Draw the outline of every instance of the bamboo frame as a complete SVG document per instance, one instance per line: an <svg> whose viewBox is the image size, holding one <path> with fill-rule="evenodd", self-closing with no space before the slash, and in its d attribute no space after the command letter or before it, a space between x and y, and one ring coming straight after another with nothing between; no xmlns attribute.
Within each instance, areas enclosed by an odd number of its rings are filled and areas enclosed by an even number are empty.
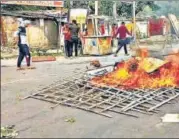
<svg viewBox="0 0 179 139"><path fill-rule="evenodd" d="M55 104L49 108L53 109L58 106L61 105L73 107L79 109L97 114L110 118L114 117L110 113L114 114L114 113L128 116L138 118L138 113L150 115L159 112L158 108L165 104L169 103L169 102L178 98L179 96L179 88L170 88L148 89L137 89L125 90L117 88L104 85L100 87L97 87L97 84L91 84L88 77L86 76L86 72L75 73L74 75L67 78L61 79L57 82L51 86L47 86L46 88L41 90L36 93L29 96L23 99L32 98L49 102Z"/></svg>

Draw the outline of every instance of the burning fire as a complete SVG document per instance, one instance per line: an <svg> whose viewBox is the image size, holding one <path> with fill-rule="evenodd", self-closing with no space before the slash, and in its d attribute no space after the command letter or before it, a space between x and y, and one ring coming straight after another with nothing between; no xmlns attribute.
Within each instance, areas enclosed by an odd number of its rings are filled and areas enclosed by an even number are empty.
<svg viewBox="0 0 179 139"><path fill-rule="evenodd" d="M152 88L173 87L179 87L179 63L172 61L161 62L161 61L157 63L156 60L158 59L154 59L148 60L151 58L133 58L129 60L119 63L116 67L114 71L105 75L98 77L96 77L92 78L91 82L96 85L101 86L103 85L115 87L127 89L138 88L143 88L141 89L149 88L147 89ZM154 70L149 70L151 69L156 69ZM156 64L157 65L159 66L157 68Z"/></svg>

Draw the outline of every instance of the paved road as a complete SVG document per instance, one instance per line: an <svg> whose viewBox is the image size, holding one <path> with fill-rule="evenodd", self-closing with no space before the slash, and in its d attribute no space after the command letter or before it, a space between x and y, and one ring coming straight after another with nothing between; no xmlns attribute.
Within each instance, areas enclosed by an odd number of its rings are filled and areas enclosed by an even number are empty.
<svg viewBox="0 0 179 139"><path fill-rule="evenodd" d="M55 80L67 76L64 72L68 72L69 76L73 70L85 69L85 68L88 63L76 64L64 64L56 62L48 62L44 63L37 63L34 65L38 68L36 70L16 71L15 64L11 64L11 66L4 64L4 67L1 67L1 124L2 126L14 124L19 132L19 137L30 138L41 138L49 137L53 138L57 137L72 138L81 138L86 137L95 138L106 137L104 138L121 137L139 138L152 137L166 137L170 138L175 137L179 137L179 124L174 123L170 123L166 124L162 123L160 117L167 113L179 113L179 100L176 104L167 105L163 107L161 112L155 115L150 116L142 115L137 119L117 114L112 118L106 118L98 115L68 107L59 106L53 110L49 108L52 104L45 102L37 100L31 99L20 101L19 98L29 95L30 91L42 87L51 83ZM73 118L77 121L75 123L71 123L65 122L65 118Z"/></svg>

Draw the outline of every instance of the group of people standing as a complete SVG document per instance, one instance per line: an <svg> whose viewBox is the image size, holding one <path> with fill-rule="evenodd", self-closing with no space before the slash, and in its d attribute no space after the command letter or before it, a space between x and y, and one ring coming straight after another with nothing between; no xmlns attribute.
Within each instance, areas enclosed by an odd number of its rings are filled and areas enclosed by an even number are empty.
<svg viewBox="0 0 179 139"><path fill-rule="evenodd" d="M79 28L77 23L76 20L72 20L72 23L68 24L69 23L62 23L62 32L64 36L64 43L65 53L66 57L72 57L73 55L73 51L74 50L75 50L75 55L77 58L78 54L78 49L79 39L78 35L79 37L79 32L80 28ZM73 49L73 45L74 47L75 48Z"/></svg>
<svg viewBox="0 0 179 139"><path fill-rule="evenodd" d="M79 37L80 28L79 28L77 23L76 20L72 20L72 23L62 23L62 33L64 34L65 54L68 57L72 57L73 55L73 47L74 45L75 54L76 58L78 56L79 40L80 40ZM30 61L31 57L29 49L29 45L27 39L26 32L26 28L30 25L30 21L26 20L25 21L21 20L19 21L20 25L18 29L15 33L14 35L15 39L15 43L18 45L19 49L19 55L17 63L17 68L21 68L21 65L22 61L24 58L25 57L27 63L27 67L30 67ZM128 42L127 38L127 34L131 36L132 36L132 32L129 32L123 21L120 27L114 26L113 27L113 35L112 35L115 39L119 34L118 47L118 48L116 52L115 53L115 57L119 51L123 46L124 48L125 54L128 55L127 46Z"/></svg>
<svg viewBox="0 0 179 139"><path fill-rule="evenodd" d="M79 30L80 30L77 24L76 20L72 20L72 23L70 24L62 24L63 28L62 29L64 35L65 53L67 57L71 57L73 53L73 47L74 45L75 55L76 56L78 56L78 48L79 40L80 40L78 36L79 36ZM124 51L126 55L128 55L127 46L128 42L129 44L129 39L127 38L127 34L128 35L132 36L132 31L129 31L126 26L124 21L123 23L122 21L121 26L117 27L117 25L115 24L113 25L112 30L112 37L114 38L118 37L118 47L116 53L115 51L115 56L117 56L117 53L122 49L120 48L124 47Z"/></svg>

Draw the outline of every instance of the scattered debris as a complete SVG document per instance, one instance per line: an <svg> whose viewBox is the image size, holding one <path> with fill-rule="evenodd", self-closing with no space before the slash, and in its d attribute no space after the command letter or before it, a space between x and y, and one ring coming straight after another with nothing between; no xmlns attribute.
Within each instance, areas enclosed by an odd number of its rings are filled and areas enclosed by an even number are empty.
<svg viewBox="0 0 179 139"><path fill-rule="evenodd" d="M14 137L18 136L18 134L16 130L14 129L15 125L11 125L13 126L1 127L1 138L16 138Z"/></svg>
<svg viewBox="0 0 179 139"><path fill-rule="evenodd" d="M93 78L92 77L91 83L94 84L99 87L102 85L111 86L117 88L132 89L130 88L149 89L167 88L174 87L178 87L179 85L178 79L179 79L178 74L179 76L179 64L171 62L167 62L152 58L147 58L143 59L139 58L135 57L137 58L131 58L130 60L122 62L117 65L115 70L102 76L97 76ZM131 67L132 64L132 66L135 64L139 65L134 67L139 67L137 68Z"/></svg>
<svg viewBox="0 0 179 139"><path fill-rule="evenodd" d="M105 66L95 69L88 69L87 73L88 77L101 76L109 72L112 72L114 70L114 66L116 65L108 65L110 66Z"/></svg>
<svg viewBox="0 0 179 139"><path fill-rule="evenodd" d="M84 72L80 71L80 73L73 74L73 77L71 76L65 78L58 81L51 85L41 89L35 93L28 96L23 99L32 98L45 101L50 102L54 104L51 108L53 109L58 106L61 105L75 108L90 112L111 118L114 117L110 114L114 113L121 114L133 117L138 119L137 113L140 113L150 115L158 112L159 110L158 108L171 101L179 97L179 88L170 88L148 89L140 89L126 90L104 85L100 87L92 85L89 81L89 76L86 77ZM67 122L74 121L72 120L66 119Z"/></svg>
<svg viewBox="0 0 179 139"><path fill-rule="evenodd" d="M17 92L16 95L16 102L19 102L21 98L21 96L20 92Z"/></svg>
<svg viewBox="0 0 179 139"><path fill-rule="evenodd" d="M77 121L73 118L68 118L64 120L66 121L64 122L74 123Z"/></svg>
<svg viewBox="0 0 179 139"><path fill-rule="evenodd" d="M165 116L161 118L162 120L162 122L166 122L173 123L179 122L179 114L166 114Z"/></svg>
<svg viewBox="0 0 179 139"><path fill-rule="evenodd" d="M90 62L90 66L91 65L95 67L100 67L101 65L99 61L98 60L94 60Z"/></svg>

